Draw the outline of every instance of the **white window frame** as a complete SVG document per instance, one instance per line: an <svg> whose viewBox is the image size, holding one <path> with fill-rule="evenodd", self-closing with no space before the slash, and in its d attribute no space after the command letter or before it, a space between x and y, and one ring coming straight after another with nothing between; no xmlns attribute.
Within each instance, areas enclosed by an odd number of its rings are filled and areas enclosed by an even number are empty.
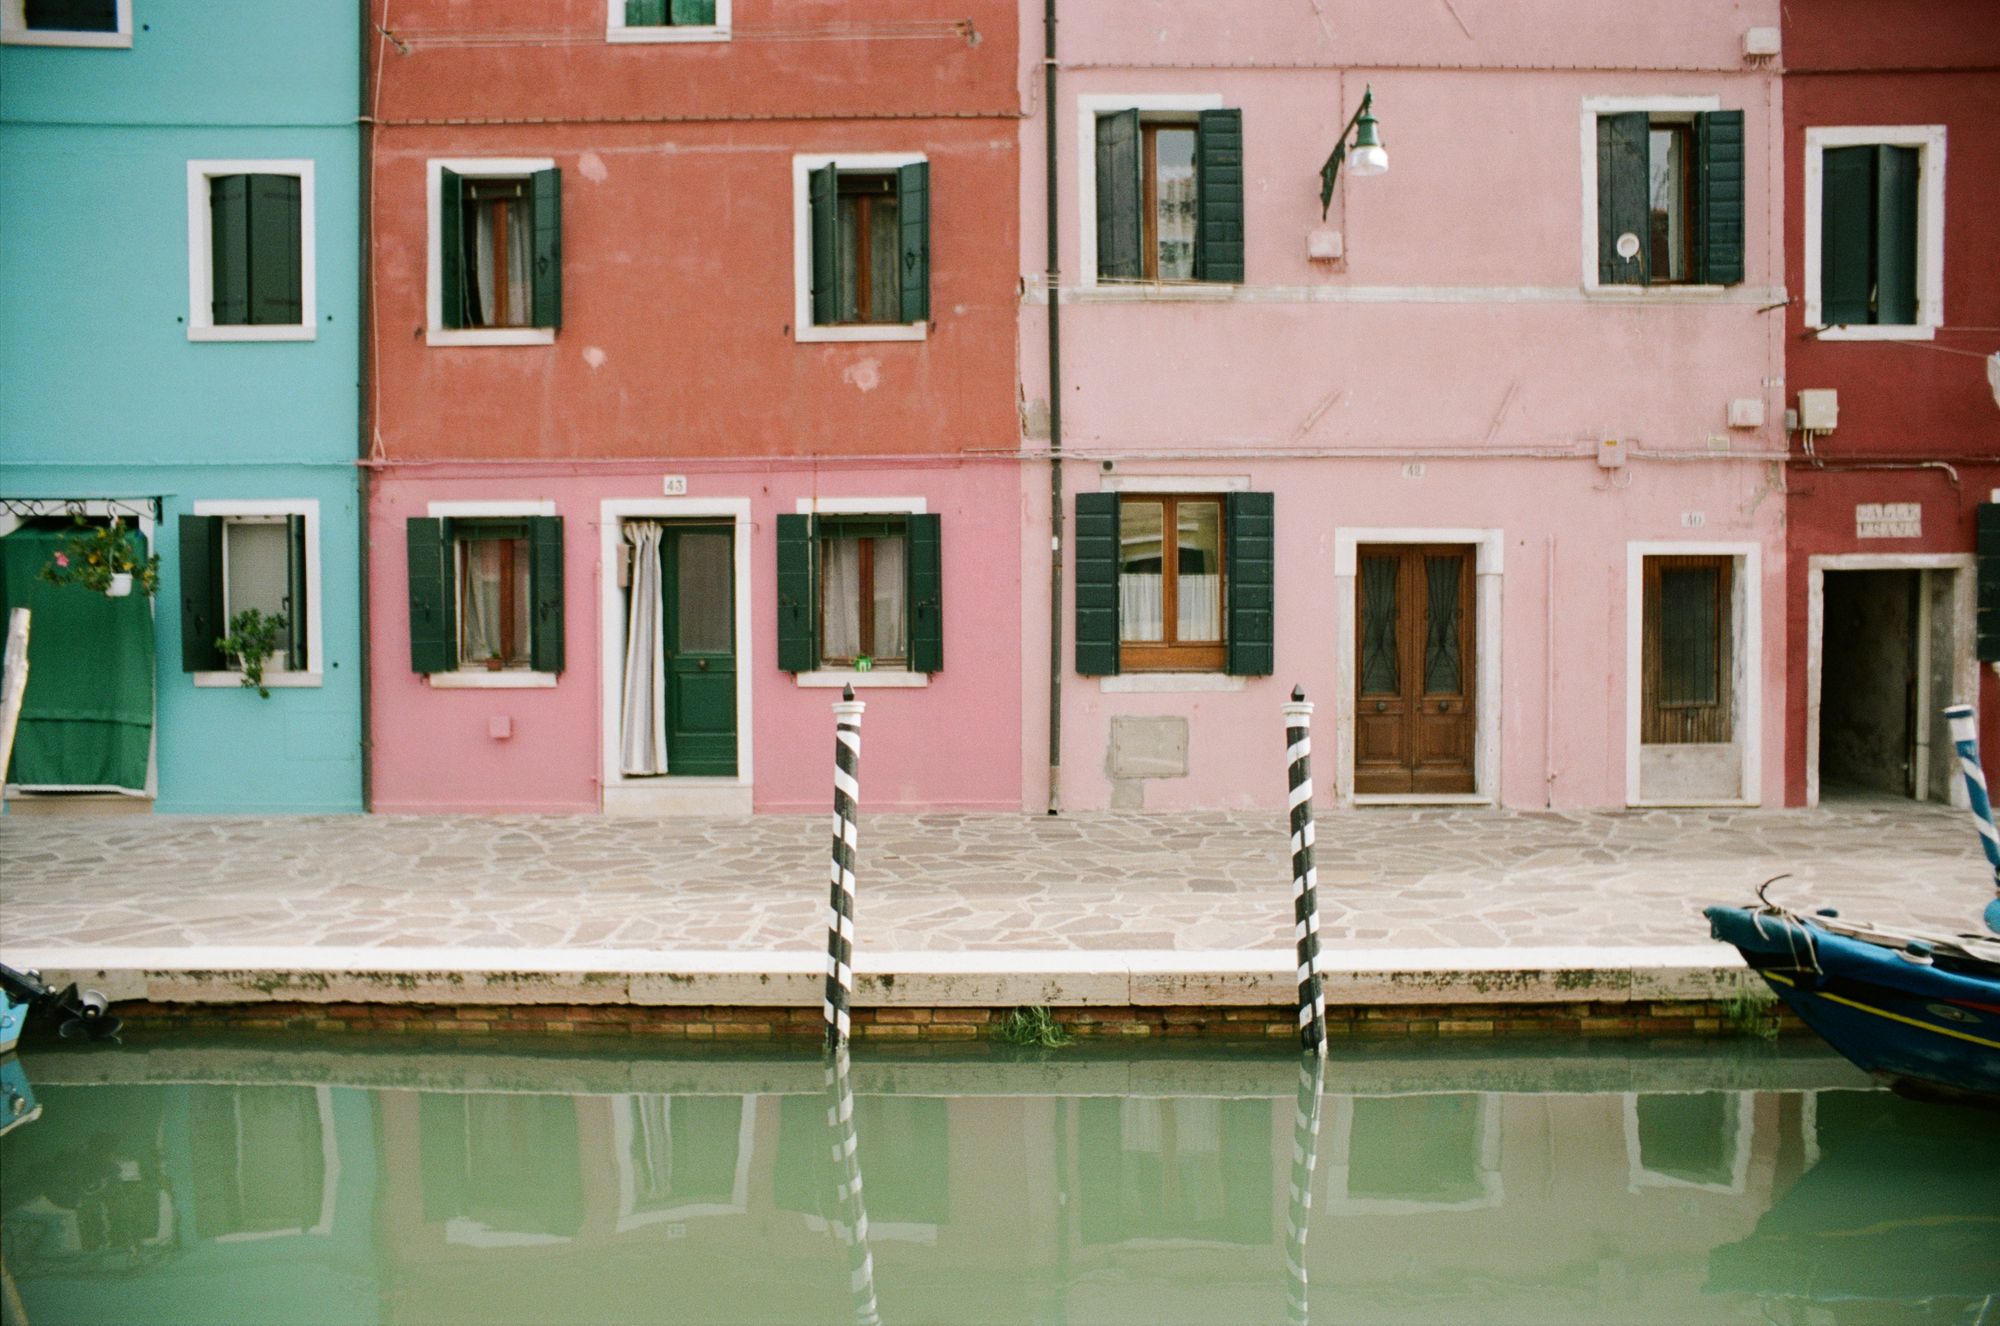
<svg viewBox="0 0 2000 1326"><path fill-rule="evenodd" d="M309 159L222 159L187 161L189 306L186 339L198 342L253 342L310 341L317 338L314 162ZM300 244L301 322L294 324L215 324L213 320L213 274L211 182L215 177L242 174L293 176L300 180Z"/></svg>
<svg viewBox="0 0 2000 1326"><path fill-rule="evenodd" d="M427 235L426 344L433 346L504 346L553 345L557 331L556 327L446 328L442 322L442 264L441 208L442 172L447 169L466 179L523 179L537 172L555 168L554 158L430 158L426 163L426 221Z"/></svg>
<svg viewBox="0 0 2000 1326"><path fill-rule="evenodd" d="M1637 1109L1640 1093L1624 1093L1622 1097L1622 1121L1627 1163L1627 1192L1636 1194L1647 1188L1677 1188L1724 1194L1740 1194L1746 1191L1748 1172L1755 1129L1753 1092L1715 1093L1733 1095L1735 1108L1729 1145L1730 1180L1718 1183L1708 1183L1681 1178L1645 1167L1642 1160ZM1668 1095L1703 1095L1707 1091L1648 1093Z"/></svg>
<svg viewBox="0 0 2000 1326"><path fill-rule="evenodd" d="M290 515L303 516L306 584L306 648L311 666L304 670L268 670L264 685L273 688L317 688L323 686L323 618L321 600L320 506L316 499L248 500L196 500L190 514L232 520L281 522ZM243 675L235 670L199 671L191 674L195 687L240 687ZM223 564L215 568L215 575L226 577L226 541L229 534L224 526L225 551Z"/></svg>
<svg viewBox="0 0 2000 1326"><path fill-rule="evenodd" d="M55 47L114 49L131 49L133 28L132 0L116 0L116 30L112 32L83 32L29 28L26 23L25 0L0 0L0 44Z"/></svg>
<svg viewBox="0 0 2000 1326"><path fill-rule="evenodd" d="M1075 289L1099 290L1097 240L1096 159L1096 124L1102 114L1135 109L1142 115L1196 114L1204 110L1224 109L1225 101L1221 93L1177 94L1133 94L1101 93L1080 95L1076 98L1077 115L1079 228L1079 269ZM1118 282L1119 289L1130 288L1131 282ZM1190 288L1174 285L1176 295ZM1197 288L1194 298L1203 293Z"/></svg>
<svg viewBox="0 0 2000 1326"><path fill-rule="evenodd" d="M1730 287L1717 284L1678 283L1649 285L1601 284L1599 280L1598 227L1597 123L1600 115L1644 112L1648 114L1682 118L1723 109L1719 96L1601 96L1582 98L1580 114L1581 163L1580 236L1582 288L1587 295L1630 299L1708 302L1727 293ZM1750 229L1746 204L1746 249ZM1750 173L1746 159L1745 170L1746 184Z"/></svg>
<svg viewBox="0 0 2000 1326"><path fill-rule="evenodd" d="M729 41L731 36L732 0L715 0L715 22L711 25L652 25L628 26L625 22L625 0L606 0L606 42L616 44L676 43Z"/></svg>
<svg viewBox="0 0 2000 1326"><path fill-rule="evenodd" d="M620 1234L648 1225L716 1215L740 1215L748 1212L748 1191L751 1161L755 1151L759 1096L718 1093L692 1093L739 1100L740 1120L731 1194L726 1202L688 1202L647 1211L636 1210L636 1176L632 1150L635 1139L634 1115L641 1100L660 1093L626 1093L610 1096L613 1134L613 1154L616 1159L619 1201L616 1229ZM668 1138L672 1135L674 1101L685 1096L667 1096Z"/></svg>
<svg viewBox="0 0 2000 1326"><path fill-rule="evenodd" d="M1804 174L1804 244L1805 324L1823 340L1932 340L1943 321L1944 209L1946 126L1934 125L1812 127L1806 128ZM1878 145L1916 148L1919 152L1918 229L1915 282L1918 304L1916 321L1911 324L1825 325L1822 295L1822 263L1823 153L1829 148Z"/></svg>
<svg viewBox="0 0 2000 1326"><path fill-rule="evenodd" d="M1761 545L1747 542L1632 541L1627 543L1626 612L1626 803L1628 807L1719 806L1753 808L1763 805L1761 756L1763 680L1762 634L1763 624ZM1642 703L1644 603L1644 563L1649 556L1705 556L1733 558L1731 599L1734 655L1730 661L1733 692L1737 699L1732 741L1739 751L1739 796L1732 798L1647 798L1642 795Z"/></svg>
<svg viewBox="0 0 2000 1326"><path fill-rule="evenodd" d="M817 669L793 675L798 688L836 688L851 685L858 689L923 688L930 684L930 674L910 670L906 668L893 670ZM890 516L928 513L926 499L922 497L853 498L806 497L796 499L795 513L803 515L850 516ZM815 597L817 601L819 587L815 584Z"/></svg>
<svg viewBox="0 0 2000 1326"><path fill-rule="evenodd" d="M529 668L494 670L467 667L462 664L452 671L426 674L426 682L434 689L530 689L553 688L558 684L558 674ZM554 500L526 501L435 501L427 503L426 516L439 519L517 519L536 516L551 517L558 514ZM455 609L460 580L457 548L454 542L452 549L451 583L446 590L453 595ZM458 652L458 642L455 637L452 643L454 657Z"/></svg>
<svg viewBox="0 0 2000 1326"><path fill-rule="evenodd" d="M923 152L893 153L804 153L792 157L795 226L795 284L794 337L797 342L886 342L927 340L928 322L848 324L821 327L813 322L810 190L810 172L834 164L841 172L883 172L928 161Z"/></svg>

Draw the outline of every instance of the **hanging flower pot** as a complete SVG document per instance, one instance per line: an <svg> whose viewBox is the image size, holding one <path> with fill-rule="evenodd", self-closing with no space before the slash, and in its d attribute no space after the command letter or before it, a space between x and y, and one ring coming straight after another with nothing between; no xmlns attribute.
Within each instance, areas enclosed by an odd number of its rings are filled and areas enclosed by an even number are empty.
<svg viewBox="0 0 2000 1326"><path fill-rule="evenodd" d="M108 584L104 591L107 597L120 598L129 596L132 590L133 582L133 574L126 572L115 572L110 576Z"/></svg>
<svg viewBox="0 0 2000 1326"><path fill-rule="evenodd" d="M79 515L76 522L78 529L39 571L41 579L57 585L73 585L114 598L129 597L135 586L149 596L158 589L159 555L143 556L126 530L122 517L114 516L106 526L92 526Z"/></svg>

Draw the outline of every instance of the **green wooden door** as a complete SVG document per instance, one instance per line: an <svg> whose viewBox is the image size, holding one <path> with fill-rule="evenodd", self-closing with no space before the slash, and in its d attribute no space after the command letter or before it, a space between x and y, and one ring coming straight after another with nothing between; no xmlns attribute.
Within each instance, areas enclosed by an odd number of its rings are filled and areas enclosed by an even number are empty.
<svg viewBox="0 0 2000 1326"><path fill-rule="evenodd" d="M667 661L666 694L668 766L672 775L733 776L737 773L737 684L734 645L733 531L729 525L677 525L667 527L662 541L664 614Z"/></svg>

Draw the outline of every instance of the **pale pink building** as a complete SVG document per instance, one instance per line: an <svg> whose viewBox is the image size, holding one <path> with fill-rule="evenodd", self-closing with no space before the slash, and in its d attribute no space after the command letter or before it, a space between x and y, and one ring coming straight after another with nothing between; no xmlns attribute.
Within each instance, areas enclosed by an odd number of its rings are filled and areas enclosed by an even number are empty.
<svg viewBox="0 0 2000 1326"><path fill-rule="evenodd" d="M1784 697L1782 114L1774 0L1633 9L1579 0L1382 7L1351 1L1219 7L1190 0L1058 5L1056 94L1044 93L1043 2L1021 0L1020 80L1031 115L1020 125L1024 449L1050 451L1046 118L1053 110L1060 281L1061 601L1050 614L1050 466L1022 465L1022 801L1066 809L1282 806L1282 702L1297 684L1316 702L1318 796L1325 802L1489 803L1519 808L1781 803ZM1390 169L1359 179L1349 156L1322 219L1321 169L1369 88ZM1059 623L1057 687L1049 688L1051 618ZM1059 737L1051 751L1051 689L1060 694Z"/></svg>

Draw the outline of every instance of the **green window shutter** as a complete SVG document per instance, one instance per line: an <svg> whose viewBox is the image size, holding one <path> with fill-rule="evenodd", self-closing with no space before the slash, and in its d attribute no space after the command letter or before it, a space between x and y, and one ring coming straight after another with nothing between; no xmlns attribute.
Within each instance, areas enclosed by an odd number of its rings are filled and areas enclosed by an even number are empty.
<svg viewBox="0 0 2000 1326"><path fill-rule="evenodd" d="M1821 241L1821 316L1823 325L1857 325L1869 322L1874 278L1873 250L1875 149L1869 145L1826 149L1822 152Z"/></svg>
<svg viewBox="0 0 2000 1326"><path fill-rule="evenodd" d="M1099 116L1096 125L1096 212L1098 277L1106 279L1140 279L1144 274L1141 221L1143 194L1140 127L1137 109Z"/></svg>
<svg viewBox="0 0 2000 1326"><path fill-rule="evenodd" d="M1073 539L1075 614L1074 666L1079 675L1116 675L1119 671L1120 633L1119 610L1119 499L1117 493L1078 493L1075 503L1075 531Z"/></svg>
<svg viewBox="0 0 2000 1326"><path fill-rule="evenodd" d="M663 26L667 21L667 0L625 0L625 22L627 26Z"/></svg>
<svg viewBox="0 0 2000 1326"><path fill-rule="evenodd" d="M307 622L311 606L308 601L306 525L304 515L291 514L286 517L288 540L287 581L288 595L286 604L288 664L292 670L308 671L316 661L309 659Z"/></svg>
<svg viewBox="0 0 2000 1326"><path fill-rule="evenodd" d="M777 517L778 664L781 670L794 673L814 670L818 665L816 585L814 566L813 518L808 515L782 514Z"/></svg>
<svg viewBox="0 0 2000 1326"><path fill-rule="evenodd" d="M412 668L415 672L427 674L449 671L456 666L453 562L442 519L430 518L411 518L406 521L409 567L409 610Z"/></svg>
<svg viewBox="0 0 2000 1326"><path fill-rule="evenodd" d="M1198 214L1194 258L1195 278L1204 281L1239 283L1245 280L1244 189L1241 113L1238 109L1205 110L1199 114L1196 145L1197 195Z"/></svg>
<svg viewBox="0 0 2000 1326"><path fill-rule="evenodd" d="M671 0L671 22L677 26L712 26L715 22L715 0Z"/></svg>
<svg viewBox="0 0 2000 1326"><path fill-rule="evenodd" d="M564 633L563 521L561 516L537 516L530 519L530 593L532 601L531 636L531 667L538 672L561 673L565 667Z"/></svg>
<svg viewBox="0 0 2000 1326"><path fill-rule="evenodd" d="M912 672L936 673L943 668L943 639L941 589L941 517L936 514L914 514L908 517L906 563L909 612L909 667Z"/></svg>
<svg viewBox="0 0 2000 1326"><path fill-rule="evenodd" d="M1230 675L1267 676L1274 671L1274 494L1269 492L1232 492L1225 495L1225 567L1227 671Z"/></svg>
<svg viewBox="0 0 2000 1326"><path fill-rule="evenodd" d="M900 232L901 292L900 320L905 324L930 321L930 258L929 254L930 216L928 164L920 162L898 168L898 212Z"/></svg>
<svg viewBox="0 0 2000 1326"><path fill-rule="evenodd" d="M1916 260L1919 157L1916 148L1884 145L1876 148L1875 240L1875 275L1876 297L1871 321L1884 324L1909 325L1917 322Z"/></svg>
<svg viewBox="0 0 2000 1326"><path fill-rule="evenodd" d="M439 194L441 326L448 329L464 328L467 324L466 315L463 191L462 177L442 167Z"/></svg>
<svg viewBox="0 0 2000 1326"><path fill-rule="evenodd" d="M809 203L812 314L814 325L829 326L839 322L841 303L839 284L840 274L837 169L832 163L809 173Z"/></svg>
<svg viewBox="0 0 2000 1326"><path fill-rule="evenodd" d="M1695 125L1696 170L1695 175L1694 273L1697 281L1712 284L1738 284L1744 279L1744 238L1745 220L1743 111L1737 109L1698 114Z"/></svg>
<svg viewBox="0 0 2000 1326"><path fill-rule="evenodd" d="M249 322L261 325L296 325L303 322L300 177L283 175L254 175L248 177L250 192L250 299Z"/></svg>
<svg viewBox="0 0 2000 1326"><path fill-rule="evenodd" d="M2000 504L1986 503L1976 507L1977 610L1976 619L1977 658L1983 662L2000 662Z"/></svg>
<svg viewBox="0 0 2000 1326"><path fill-rule="evenodd" d="M182 668L189 672L221 670L225 665L215 641L225 633L222 598L222 519L184 514L178 518L179 561L179 587L181 598Z"/></svg>
<svg viewBox="0 0 2000 1326"><path fill-rule="evenodd" d="M250 176L237 175L213 177L210 181L212 284L212 322L218 326L244 325L250 321Z"/></svg>
<svg viewBox="0 0 2000 1326"><path fill-rule="evenodd" d="M560 171L554 168L535 172L530 178L532 222L532 322L535 327L559 328L561 324L562 264Z"/></svg>
<svg viewBox="0 0 2000 1326"><path fill-rule="evenodd" d="M1598 279L1600 284L1646 284L1648 280L1650 217L1648 178L1648 117L1644 112L1598 115L1597 134ZM1629 260L1619 257L1616 247L1619 236L1630 233L1639 239L1638 255Z"/></svg>

